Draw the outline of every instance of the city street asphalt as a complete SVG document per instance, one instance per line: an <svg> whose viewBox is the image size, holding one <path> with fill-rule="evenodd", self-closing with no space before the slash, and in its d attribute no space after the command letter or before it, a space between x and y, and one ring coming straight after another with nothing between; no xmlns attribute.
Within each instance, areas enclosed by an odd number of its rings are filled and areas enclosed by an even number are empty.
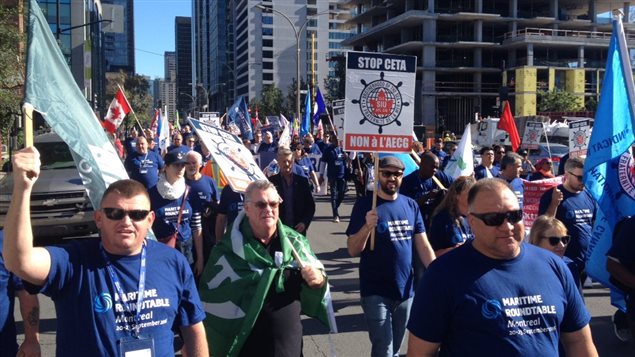
<svg viewBox="0 0 635 357"><path fill-rule="evenodd" d="M360 357L370 355L370 345L359 297L358 270L359 258L351 258L347 253L345 232L354 200L354 191L351 187L340 209L341 223L332 222L330 203L326 197L318 197L315 218L308 231L308 238L314 250L326 268L333 298L333 304L339 332L335 334L329 334L328 329L315 320L303 317L304 337L304 357L329 356ZM631 341L626 343L619 341L614 335L611 320L614 310L609 301L609 291L598 284L594 284L591 288L584 288L585 301L592 315L591 326L594 341L600 356L615 357L635 356L635 343ZM55 356L55 336L56 326L55 309L50 299L40 295L41 311L40 329L41 333L42 356ZM19 321L18 328L20 334L23 330L19 309L16 303L15 317ZM407 338L400 349L403 356L407 353ZM24 335L19 335L20 341Z"/></svg>

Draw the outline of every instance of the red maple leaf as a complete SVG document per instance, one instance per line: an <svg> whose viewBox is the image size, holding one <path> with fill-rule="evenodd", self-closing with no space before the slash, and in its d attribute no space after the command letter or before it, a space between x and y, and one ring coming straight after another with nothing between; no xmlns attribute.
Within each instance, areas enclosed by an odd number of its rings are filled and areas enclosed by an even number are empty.
<svg viewBox="0 0 635 357"><path fill-rule="evenodd" d="M395 100L393 99L388 99L384 89L379 89L376 99L369 99L369 103L372 108L373 114L379 117L384 117L390 115L392 112Z"/></svg>
<svg viewBox="0 0 635 357"><path fill-rule="evenodd" d="M111 111L111 118L116 120L121 118L122 117L121 112L121 107L118 105L114 105L110 107Z"/></svg>

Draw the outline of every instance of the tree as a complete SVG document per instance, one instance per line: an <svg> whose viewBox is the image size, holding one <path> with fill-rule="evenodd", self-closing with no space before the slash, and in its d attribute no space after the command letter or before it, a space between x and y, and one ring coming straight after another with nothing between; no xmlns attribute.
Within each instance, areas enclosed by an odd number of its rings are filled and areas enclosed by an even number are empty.
<svg viewBox="0 0 635 357"><path fill-rule="evenodd" d="M297 79L293 78L292 82L288 88L286 100L286 106L285 104L286 110L285 115L288 119L293 118L293 114L295 113L296 109L296 91ZM300 86L301 90L305 90L307 87L307 83L301 78ZM303 110L302 105L304 103L301 103L301 110ZM301 96L302 101L303 96Z"/></svg>
<svg viewBox="0 0 635 357"><path fill-rule="evenodd" d="M583 110L585 109L579 105L577 96L571 93L557 89L552 91L544 91L538 92L538 112L573 112Z"/></svg>
<svg viewBox="0 0 635 357"><path fill-rule="evenodd" d="M279 115L283 107L283 103L284 99L282 91L278 88L273 85L266 85L260 95L259 108L259 112L265 115Z"/></svg>
<svg viewBox="0 0 635 357"><path fill-rule="evenodd" d="M342 55L338 56L333 56L328 60L331 61L336 62L336 63L333 75L329 75L328 77L324 79L324 84L326 91L325 95L325 100L331 103L333 100L344 99L345 97L346 68L346 57Z"/></svg>
<svg viewBox="0 0 635 357"><path fill-rule="evenodd" d="M20 7L11 7L2 4L0 7L0 117L0 134L3 144L8 137L15 119L21 112L21 108L20 104L23 90L25 77L24 78L25 71L24 54L21 50L21 44L25 44L25 36L19 32L18 21L21 14Z"/></svg>
<svg viewBox="0 0 635 357"><path fill-rule="evenodd" d="M149 127L152 119L153 100L149 93L149 84L146 78L137 74L130 75L122 71L115 74L107 74L107 80L106 97L109 104L118 89L118 85L122 87L129 102L142 126ZM129 127L133 125L129 123L134 123L134 117L129 113L128 118Z"/></svg>

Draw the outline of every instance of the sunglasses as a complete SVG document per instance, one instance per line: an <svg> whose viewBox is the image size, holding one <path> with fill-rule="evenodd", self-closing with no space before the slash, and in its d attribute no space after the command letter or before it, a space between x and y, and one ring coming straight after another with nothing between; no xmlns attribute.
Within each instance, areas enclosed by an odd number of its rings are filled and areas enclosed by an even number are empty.
<svg viewBox="0 0 635 357"><path fill-rule="evenodd" d="M575 177L580 181L582 182L584 177L583 175L577 175L569 171L567 171L569 174Z"/></svg>
<svg viewBox="0 0 635 357"><path fill-rule="evenodd" d="M544 239L548 239L550 245L555 247L556 246L560 243L561 243L566 246L570 241L571 237L569 235L565 235L561 237L554 236L548 237L541 237Z"/></svg>
<svg viewBox="0 0 635 357"><path fill-rule="evenodd" d="M272 209L277 209L279 206L281 202L279 201L273 201L269 202L263 201L256 201L258 202L253 202L254 206L261 210L266 208L269 207Z"/></svg>
<svg viewBox="0 0 635 357"><path fill-rule="evenodd" d="M102 208L101 210L103 211L106 217L110 220L117 220L117 221L122 219L127 215L131 220L136 222L144 220L150 212L149 210L125 210L118 208Z"/></svg>
<svg viewBox="0 0 635 357"><path fill-rule="evenodd" d="M522 210L516 210L503 213L469 213L483 221L485 225L490 226L497 227L501 225L506 219L512 224L518 223L522 220L523 216Z"/></svg>
<svg viewBox="0 0 635 357"><path fill-rule="evenodd" d="M403 173L403 172L396 171L398 172L392 171L381 171L381 173L382 177L387 178L389 178L393 176L396 178L398 178L402 177Z"/></svg>

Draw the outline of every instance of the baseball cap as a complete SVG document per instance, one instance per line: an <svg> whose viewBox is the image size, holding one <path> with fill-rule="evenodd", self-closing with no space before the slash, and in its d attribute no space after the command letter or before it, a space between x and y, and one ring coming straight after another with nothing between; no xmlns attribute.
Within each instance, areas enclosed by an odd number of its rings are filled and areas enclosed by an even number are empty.
<svg viewBox="0 0 635 357"><path fill-rule="evenodd" d="M521 149L518 153L519 155L524 156L528 155L528 154L527 150L523 149Z"/></svg>
<svg viewBox="0 0 635 357"><path fill-rule="evenodd" d="M401 160L393 156L385 156L379 160L379 168L381 169L391 167L396 168L400 170L404 170L404 165Z"/></svg>
<svg viewBox="0 0 635 357"><path fill-rule="evenodd" d="M169 152L165 155L164 160L166 165L177 164L186 164L185 154L179 150L177 149L178 150L173 150Z"/></svg>

